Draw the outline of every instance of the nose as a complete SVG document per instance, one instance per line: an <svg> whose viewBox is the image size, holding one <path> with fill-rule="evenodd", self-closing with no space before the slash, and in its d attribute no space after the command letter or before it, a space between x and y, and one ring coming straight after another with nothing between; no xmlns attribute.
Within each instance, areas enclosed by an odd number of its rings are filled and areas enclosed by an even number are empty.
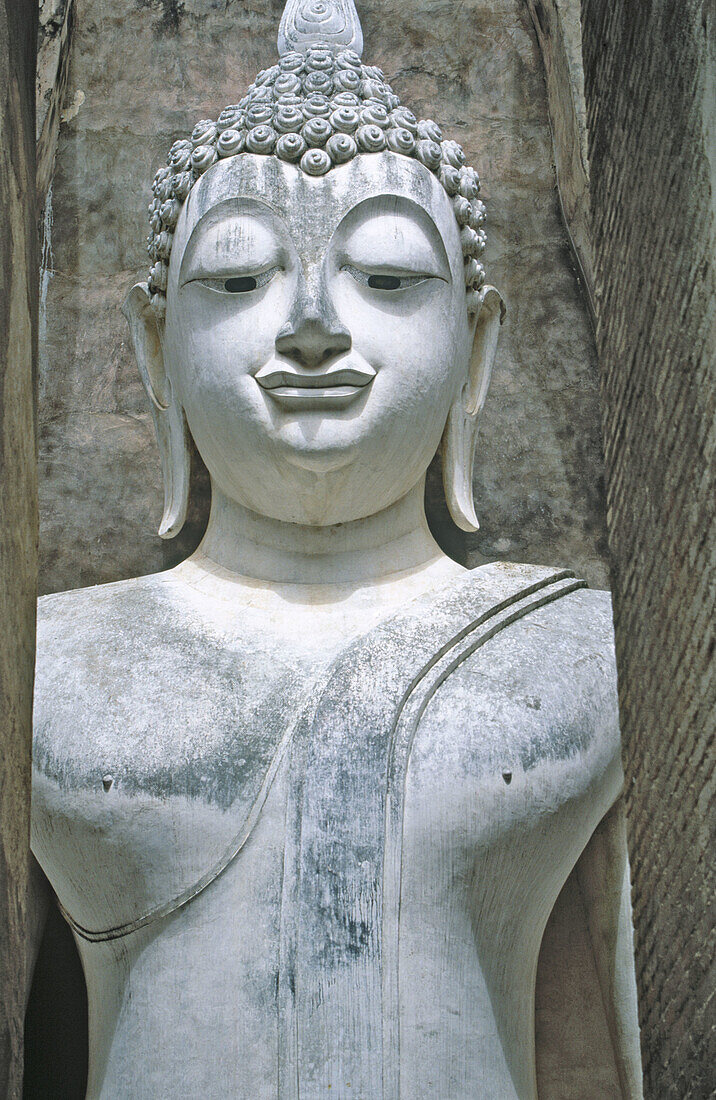
<svg viewBox="0 0 716 1100"><path fill-rule="evenodd" d="M294 305L289 318L276 337L275 346L278 353L307 368L316 368L350 349L352 344L350 333L341 323L326 295L311 295L304 291Z"/></svg>

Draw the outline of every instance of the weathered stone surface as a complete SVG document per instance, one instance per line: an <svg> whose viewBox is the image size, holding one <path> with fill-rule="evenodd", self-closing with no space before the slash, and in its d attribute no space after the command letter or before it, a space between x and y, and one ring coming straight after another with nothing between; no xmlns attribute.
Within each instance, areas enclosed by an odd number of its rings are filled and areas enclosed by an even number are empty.
<svg viewBox="0 0 716 1100"><path fill-rule="evenodd" d="M634 1029L619 1003L633 978L633 962L614 926L625 848L622 834L613 896L613 862L586 843L621 789L610 599L543 567L497 564L463 574L453 565L381 582L379 590L344 588L338 602L320 587L248 583L198 558L167 574L45 598L40 607L33 847L78 933L88 986L94 1050L89 1096L112 1098L161 1095L285 1097L294 1072L312 1095L345 1094L345 1066L357 1096L395 1100L398 1074L407 1096L537 1097L532 1058L534 976L544 921L577 859L605 911L598 918L593 956L607 967L602 1001L587 933L589 891L572 890L561 910L562 943L547 963L581 985L577 1028L558 1001L541 1021L541 1070L554 1085L538 1091L545 1098L639 1097L639 1090L617 1087L606 1022L611 1016L627 1046ZM586 1052L582 1032L587 1018L598 1021ZM173 701L162 714L146 702L155 698ZM400 1022L400 1056L392 1037Z"/></svg>
<svg viewBox="0 0 716 1100"><path fill-rule="evenodd" d="M600 360L611 545L615 586L615 620L633 877L637 965L647 1094L654 1100L701 1100L713 1095L715 958L713 828L714 738L716 734L716 548L714 514L716 495L716 361L713 354L716 313L715 149L713 8L693 0L676 5L663 0L644 5L602 0L583 0L585 82L589 124Z"/></svg>
<svg viewBox="0 0 716 1100"><path fill-rule="evenodd" d="M128 287L148 270L144 244L149 183L173 140L186 134L196 120L216 114L242 92L266 59L275 55L275 31L282 5L276 1L260 12L235 3L219 7L205 0L168 5L78 0L67 100L80 107L61 132L54 186L53 268L47 299L46 342L42 359L41 585L44 592L124 577L173 565L198 539L207 508L206 489L195 492L193 522L175 544L163 544L155 534L161 514L161 477L148 414L129 348L127 326L118 309ZM528 11L522 2L474 0L459 6L431 0L383 4L361 3L368 61L384 68L403 101L418 113L436 116L447 134L459 140L482 176L488 209L487 274L508 302L508 315L478 448L475 479L480 534L467 537L448 521L437 475L431 478L428 494L433 526L444 546L469 565L495 557L569 564L598 586L607 584L594 354L588 315L575 278L557 201L542 66Z"/></svg>
<svg viewBox="0 0 716 1100"><path fill-rule="evenodd" d="M37 294L34 177L35 169L34 96L36 16L36 0L7 0L0 7L0 624L0 902L0 1095L12 1100L21 1096L22 1058L22 1032L27 980L26 944L28 933L30 762L37 570L37 498L35 413L34 409L37 326Z"/></svg>
<svg viewBox="0 0 716 1100"><path fill-rule="evenodd" d="M52 179L62 104L66 93L72 20L73 0L40 0L36 87L36 127L37 149L36 191L38 210L43 208Z"/></svg>
<svg viewBox="0 0 716 1100"><path fill-rule="evenodd" d="M588 151L582 56L580 9L579 0L528 0L545 67L547 94L559 195L565 222L584 283L590 310L593 315L593 258L592 254Z"/></svg>

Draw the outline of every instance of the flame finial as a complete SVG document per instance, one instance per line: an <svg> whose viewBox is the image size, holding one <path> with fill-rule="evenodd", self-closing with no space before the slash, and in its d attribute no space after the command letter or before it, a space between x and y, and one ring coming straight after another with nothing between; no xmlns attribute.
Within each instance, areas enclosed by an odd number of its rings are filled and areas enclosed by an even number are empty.
<svg viewBox="0 0 716 1100"><path fill-rule="evenodd" d="M363 37L359 18L353 0L287 0L278 33L278 52L281 57L292 51L304 53L313 45L320 43L336 49L353 50L358 56L362 55Z"/></svg>

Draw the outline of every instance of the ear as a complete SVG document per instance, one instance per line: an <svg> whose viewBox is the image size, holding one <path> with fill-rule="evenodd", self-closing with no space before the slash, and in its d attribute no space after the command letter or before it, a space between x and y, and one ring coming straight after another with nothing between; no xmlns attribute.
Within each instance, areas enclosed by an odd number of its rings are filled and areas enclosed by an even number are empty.
<svg viewBox="0 0 716 1100"><path fill-rule="evenodd" d="M472 485L473 466L479 418L487 393L496 352L500 326L506 311L501 297L494 287L486 286L480 291L478 308L474 322L475 328L469 376L461 392L451 407L442 442L443 485L450 515L458 527L466 531L479 530L479 523L475 510Z"/></svg>
<svg viewBox="0 0 716 1100"><path fill-rule="evenodd" d="M185 521L188 503L190 476L190 456L188 430L184 411L176 396L165 369L163 347L163 323L153 305L148 284L139 282L129 292L122 309L129 324L136 358L143 384L151 403L151 408L160 455L164 487L164 510L158 533L163 538L171 538L178 534Z"/></svg>

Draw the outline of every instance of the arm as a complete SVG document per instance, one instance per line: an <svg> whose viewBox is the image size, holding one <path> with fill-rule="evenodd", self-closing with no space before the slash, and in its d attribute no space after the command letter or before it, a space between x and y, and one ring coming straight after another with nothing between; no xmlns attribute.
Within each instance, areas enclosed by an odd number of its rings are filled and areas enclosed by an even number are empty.
<svg viewBox="0 0 716 1100"><path fill-rule="evenodd" d="M629 869L626 841L626 828L624 807L621 798L605 816L590 840L576 867L577 878L584 903L592 949L623 1097L627 1100L641 1100L643 1094L636 985L634 968Z"/></svg>

